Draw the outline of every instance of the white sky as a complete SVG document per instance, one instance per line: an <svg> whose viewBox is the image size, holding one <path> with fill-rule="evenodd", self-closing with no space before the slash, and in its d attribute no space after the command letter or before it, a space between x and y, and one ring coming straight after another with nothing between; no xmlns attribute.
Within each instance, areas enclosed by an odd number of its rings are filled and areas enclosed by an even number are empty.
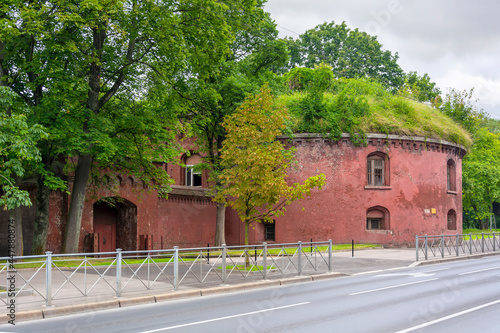
<svg viewBox="0 0 500 333"><path fill-rule="evenodd" d="M500 1L494 0L467 1L463 0L268 0L265 8L271 15L278 27L281 37L289 36L294 38L321 23L335 21L338 25L344 21L350 29L358 29L377 36L384 49L399 54L398 62L405 72L416 71L420 75L427 73L445 94L450 87L460 90L475 88L475 97L479 99L478 105L494 118L500 119Z"/></svg>

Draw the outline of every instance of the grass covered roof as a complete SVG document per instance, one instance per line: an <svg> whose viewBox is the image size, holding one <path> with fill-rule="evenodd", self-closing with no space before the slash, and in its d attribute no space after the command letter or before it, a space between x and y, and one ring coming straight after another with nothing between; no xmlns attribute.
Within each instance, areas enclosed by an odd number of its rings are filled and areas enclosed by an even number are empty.
<svg viewBox="0 0 500 333"><path fill-rule="evenodd" d="M340 139L342 133L349 133L354 143L361 145L366 142L366 133L375 133L422 137L448 141L468 147L472 144L472 140L468 132L438 109L430 105L418 102L404 96L390 92L377 83L360 79L340 79L331 81L327 88L319 89L312 88L299 90L292 90L287 94L279 95L278 100L289 108L291 118L289 128L293 133L321 133L333 139Z"/></svg>

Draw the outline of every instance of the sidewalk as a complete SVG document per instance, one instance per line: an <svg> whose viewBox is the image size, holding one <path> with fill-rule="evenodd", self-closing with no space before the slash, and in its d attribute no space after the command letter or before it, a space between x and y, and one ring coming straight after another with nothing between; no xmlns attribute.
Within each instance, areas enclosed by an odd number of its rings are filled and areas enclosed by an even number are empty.
<svg viewBox="0 0 500 333"><path fill-rule="evenodd" d="M62 315L157 302L188 297L197 297L223 293L318 280L375 271L406 267L419 264L415 262L415 249L409 248L400 249L380 249L356 250L353 257L351 251L333 252L333 272L309 275L305 273L301 276L284 276L280 274L269 274L267 280L263 280L262 275L256 274L245 278L241 277L232 278L227 285L221 285L220 280L207 283L201 283L191 274L187 274L178 291L173 290L172 285L165 282L156 281L149 289L145 288L144 282L135 280L132 273L129 274L130 280L140 287L139 283L143 283L142 289L124 287L127 292L123 292L122 297L117 297L113 287L116 282L113 278L113 270L109 270L110 275L99 281L99 273L94 274L96 281L91 293L87 296L82 296L75 286L81 282L76 274L70 279L74 286L68 282L52 302L52 306L47 307L44 298L35 292L28 296L19 296L16 300L16 321L21 321L54 317ZM61 286L71 273L71 269L67 269L66 273L53 274L54 286ZM36 274L32 282L32 286L43 286L45 282L45 274ZM88 272L84 279L92 278ZM20 274L29 275L29 272L20 272ZM39 292L45 289L40 287ZM55 294L56 290L51 291Z"/></svg>

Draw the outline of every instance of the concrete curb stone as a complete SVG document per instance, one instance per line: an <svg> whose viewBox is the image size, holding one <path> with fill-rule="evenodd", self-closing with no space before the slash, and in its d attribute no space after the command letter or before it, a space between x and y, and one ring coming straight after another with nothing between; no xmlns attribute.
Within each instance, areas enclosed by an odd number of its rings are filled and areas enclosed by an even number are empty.
<svg viewBox="0 0 500 333"><path fill-rule="evenodd" d="M186 290L174 292L166 294L155 295L154 298L156 303L164 301L179 299L193 297L200 297L202 296L201 291L201 289L197 289L193 290Z"/></svg>
<svg viewBox="0 0 500 333"><path fill-rule="evenodd" d="M145 296L130 298L126 298L120 299L118 300L119 306L120 307L125 307L130 306L144 304L153 303L157 302L155 296L149 295L150 296Z"/></svg>
<svg viewBox="0 0 500 333"><path fill-rule="evenodd" d="M43 314L43 318L51 318L59 316L77 313L84 312L88 312L113 308L119 308L119 302L116 298L115 300L103 301L94 303L80 304L68 306L60 307L49 307L42 310ZM17 319L17 313L16 316Z"/></svg>
<svg viewBox="0 0 500 333"><path fill-rule="evenodd" d="M25 311L17 313L16 314L16 321L25 321L32 320L43 319L44 318L42 310L28 310L30 311ZM10 319L11 318L7 319L10 320Z"/></svg>
<svg viewBox="0 0 500 333"><path fill-rule="evenodd" d="M317 281L329 279L339 277L348 276L348 274L341 273L337 272L333 272L331 273L327 273L315 275L312 276L312 280L315 281Z"/></svg>
<svg viewBox="0 0 500 333"><path fill-rule="evenodd" d="M278 280L266 280L262 281L259 281L251 283L245 284L244 286L244 290L252 290L264 287L277 287L281 285L280 281Z"/></svg>
<svg viewBox="0 0 500 333"><path fill-rule="evenodd" d="M313 280L311 276L301 276L299 277L295 277L283 279L279 280L281 285L283 285L281 286L293 284L297 283L308 282L314 281Z"/></svg>

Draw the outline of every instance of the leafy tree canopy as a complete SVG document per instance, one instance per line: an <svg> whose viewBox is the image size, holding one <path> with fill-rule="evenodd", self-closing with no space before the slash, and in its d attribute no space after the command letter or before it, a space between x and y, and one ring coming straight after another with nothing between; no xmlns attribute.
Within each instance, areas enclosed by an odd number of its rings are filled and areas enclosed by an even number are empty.
<svg viewBox="0 0 500 333"><path fill-rule="evenodd" d="M353 30L349 29L344 22L340 25L333 22L321 24L299 36L296 40L288 38L288 45L291 59L287 68L300 67L314 68L314 66L323 63L330 65L336 78L361 78L365 77L372 78L380 82L384 87L395 90L399 89L404 83L404 72L397 63L398 55L382 49L382 45L378 42L377 38L357 29Z"/></svg>
<svg viewBox="0 0 500 333"><path fill-rule="evenodd" d="M282 143L277 140L277 136L281 135L286 128L287 110L275 104L268 87L264 86L259 94L252 97L247 98L234 114L227 117L224 123L227 134L221 155L221 162L224 167L221 177L224 187L217 195L217 200L225 200L229 198L228 204L237 211L241 219L245 224L245 244L248 244L248 226L255 221L272 221L273 217L283 215L286 207L294 201L301 199L305 196L310 194L313 188L322 188L326 177L322 174L308 178L301 184L297 183L292 185L287 184L287 173L294 160L294 150L285 148Z"/></svg>
<svg viewBox="0 0 500 333"><path fill-rule="evenodd" d="M468 213L468 216L476 220L485 220L491 216L494 202L500 202L500 136L492 133L483 128L477 130L474 136L474 144L471 149L465 157L463 163L463 203L464 211Z"/></svg>
<svg viewBox="0 0 500 333"><path fill-rule="evenodd" d="M407 97L412 98L420 102L431 102L432 105L436 106L441 103L441 91L437 86L436 88L436 83L432 82L430 78L426 72L423 76L418 76L417 72L413 71L405 74L405 78L403 86L400 88L399 93Z"/></svg>
<svg viewBox="0 0 500 333"><path fill-rule="evenodd" d="M24 177L29 169L35 169L41 160L40 154L36 146L38 141L48 137L42 126L38 125L29 126L27 122L27 114L29 110L12 91L8 87L0 86L0 184L1 188L0 195L0 205L5 209L11 210L20 206L31 206L31 203L28 192L19 188L16 179Z"/></svg>
<svg viewBox="0 0 500 333"><path fill-rule="evenodd" d="M478 108L476 105L477 100L474 99L474 89L459 91L455 89L450 89L439 108L445 114L461 125L471 133L475 133L479 128L482 121L489 117L487 115L483 110Z"/></svg>

